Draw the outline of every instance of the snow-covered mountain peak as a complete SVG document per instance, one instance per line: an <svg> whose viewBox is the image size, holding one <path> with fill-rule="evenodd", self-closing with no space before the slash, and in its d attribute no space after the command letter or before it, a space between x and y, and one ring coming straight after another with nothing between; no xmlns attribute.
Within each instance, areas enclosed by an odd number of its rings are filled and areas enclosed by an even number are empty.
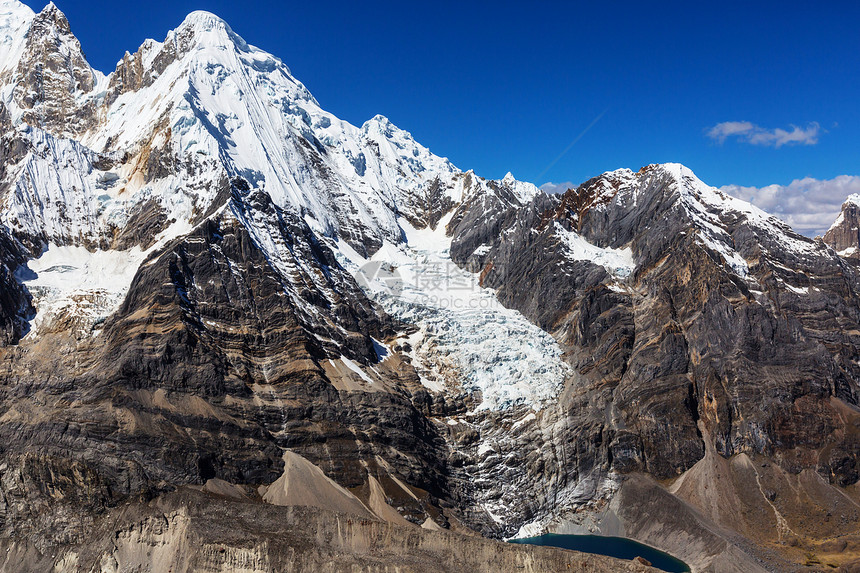
<svg viewBox="0 0 860 573"><path fill-rule="evenodd" d="M292 76L288 67L277 57L249 44L231 28L227 22L215 14L205 11L196 11L189 14L178 27L170 31L162 42L151 39L145 40L134 54L126 53L125 57L118 62L116 70L111 76L111 86L118 94L148 86L171 67L173 80L186 76L196 67L221 68L241 73L248 67L256 71L286 76L293 87L291 97L316 102L306 88Z"/></svg>
<svg viewBox="0 0 860 573"><path fill-rule="evenodd" d="M53 40L55 48L61 52L68 53L74 50L80 51L80 46L79 42L72 32L68 20L63 12L54 3L48 3L33 19L28 35L38 34L40 40Z"/></svg>
<svg viewBox="0 0 860 573"><path fill-rule="evenodd" d="M748 263L739 251L735 239L735 229L748 228L758 237L758 247L762 252L774 255L778 251L799 261L816 257L822 253L822 245L795 232L787 223L769 214L748 202L731 196L701 181L689 168L677 163L670 163L651 167L657 173L668 175L672 181L668 188L677 193L679 204L691 219L701 241L706 247L720 254L730 268L741 277L746 277L749 273Z"/></svg>
<svg viewBox="0 0 860 573"><path fill-rule="evenodd" d="M754 260L758 255L737 243L737 238L757 237L757 244L763 252L784 251L799 259L806 259L818 253L820 246L813 241L794 232L789 225L745 201L738 199L702 182L690 168L677 163L650 164L635 172L625 169L609 172L588 181L562 199L578 226L588 211L593 210L602 213L598 218L605 226L609 221L625 230L604 235L599 233L592 238L603 246L621 247L655 221L667 216L688 226L701 245L723 258L728 268L741 277L746 277L750 274L749 264L742 253Z"/></svg>
<svg viewBox="0 0 860 573"><path fill-rule="evenodd" d="M363 140L371 145L375 153L384 162L400 171L409 178L413 178L427 172L446 175L458 172L457 168L453 166L447 158L436 156L427 148L416 141L411 133L396 126L386 116L377 115L362 125L360 132Z"/></svg>
<svg viewBox="0 0 860 573"><path fill-rule="evenodd" d="M364 122L360 129L362 135L368 137L372 137L376 139L382 138L386 140L398 140L401 144L412 143L415 141L411 133L398 127L388 118L378 113L372 118Z"/></svg>
<svg viewBox="0 0 860 573"><path fill-rule="evenodd" d="M59 9L53 1L50 1L42 10L39 14L49 15L58 19L67 20L64 13Z"/></svg>
<svg viewBox="0 0 860 573"><path fill-rule="evenodd" d="M161 42L146 39L135 54L126 54L107 79L90 69L61 11L51 6L37 16L9 2L8 22L29 20L36 33L15 35L28 38L22 52L24 60L39 54L58 73L50 74L52 96L42 101L42 76L35 77L18 93L3 92L15 119L42 128L47 142L66 154L66 149L47 135L75 138L82 148L68 149L91 175L79 186L86 216L65 225L29 206L64 195L43 181L12 182L25 192L17 201L12 227L36 231L52 220L52 234L43 238L63 244L109 236L138 206L154 201L156 214L184 228L194 225L204 213L212 213L224 200L226 182L242 180L248 188L264 191L277 206L302 217L318 233L344 240L364 255L402 238L399 216L419 225L430 225L467 198L499 194L509 205L528 202L539 192L533 185L519 182L510 175L497 182L463 174L447 159L436 155L384 116L377 115L358 128L325 111L280 59L245 42L222 18L205 11L193 12ZM28 169L52 174L59 171L34 156ZM47 59L31 40L55 47ZM17 80L5 83L9 90L22 84ZM90 163L110 166L102 172ZM15 173L24 178L26 169Z"/></svg>
<svg viewBox="0 0 860 573"><path fill-rule="evenodd" d="M51 42L41 47L47 51L56 50L66 55L76 52L80 52L80 46L79 42L72 32L69 22L65 15L52 1L44 7L32 20L30 29L27 33L28 37L28 43L32 44L35 40ZM29 36L36 36L35 39Z"/></svg>
<svg viewBox="0 0 860 573"><path fill-rule="evenodd" d="M392 128L397 129L395 125L391 122L389 118L381 114L376 114L375 116L365 122L362 126L362 130L368 129L372 126L379 126L385 129L390 129Z"/></svg>
<svg viewBox="0 0 860 573"><path fill-rule="evenodd" d="M850 195L849 195L843 203L843 206L849 204L860 206L860 194L855 193Z"/></svg>
<svg viewBox="0 0 860 573"><path fill-rule="evenodd" d="M542 191L538 187L531 183L517 180L510 171L505 177L497 182L501 186L511 191L516 199L521 204L525 204L529 202Z"/></svg>
<svg viewBox="0 0 860 573"><path fill-rule="evenodd" d="M177 28L169 33L166 41L178 39L187 43L186 48L206 49L211 48L224 50L229 49L236 49L243 52L260 51L249 45L242 37L235 33L226 21L211 12L199 10L190 13ZM277 59L272 56L267 54L270 58Z"/></svg>
<svg viewBox="0 0 860 573"><path fill-rule="evenodd" d="M0 99L9 111L13 122L23 122L44 128L58 135L73 136L85 130L91 123L95 104L92 100L96 87L104 81L103 75L93 70L84 57L79 41L72 33L65 15L53 3L34 16L29 9L7 2L2 26L6 32L5 40L0 47L0 78L2 85Z"/></svg>
<svg viewBox="0 0 860 573"><path fill-rule="evenodd" d="M205 30L210 30L216 27L228 30L232 33L232 30L224 20L215 14L204 10L196 10L189 13L184 20L180 27L199 27Z"/></svg>
<svg viewBox="0 0 860 573"><path fill-rule="evenodd" d="M719 214L729 212L744 216L747 220L758 224L766 222L770 225L774 225L790 231L787 224L748 202L734 197L717 188L708 185L698 178L692 170L680 163L666 163L645 167L642 171L651 170L668 175L674 182L683 204L696 211L706 210Z"/></svg>

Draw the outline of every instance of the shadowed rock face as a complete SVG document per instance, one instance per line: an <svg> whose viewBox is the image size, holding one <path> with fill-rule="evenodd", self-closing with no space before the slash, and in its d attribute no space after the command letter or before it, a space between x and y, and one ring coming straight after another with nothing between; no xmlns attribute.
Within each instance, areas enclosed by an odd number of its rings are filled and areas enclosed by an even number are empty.
<svg viewBox="0 0 860 573"><path fill-rule="evenodd" d="M289 448L314 461L347 487L361 486L381 455L387 472L452 504L454 487L447 485L444 441L426 417L413 406L414 393L423 396L415 382L380 365L381 378L387 378L390 391L354 392L337 390L330 379L329 361L345 355L360 365L378 362L370 335L384 340L395 325L371 303L302 221L276 209L264 194L229 202L228 209L143 263L121 308L103 326L103 333L81 344L61 334L41 340L27 352L7 351L0 398L5 414L0 426L7 466L3 476L2 526L9 535L29 535L38 531L42 543L65 543L77 538L100 511L125 499L146 499L181 483L201 483L215 477L235 483L269 484L281 474L283 448ZM285 251L296 263L293 274L278 275L239 221L250 204L254 217L275 217ZM41 362L40 344L51 345L57 360ZM42 504L56 506L57 520L33 509Z"/></svg>
<svg viewBox="0 0 860 573"><path fill-rule="evenodd" d="M33 313L29 294L16 278L15 271L26 260L19 247L6 229L0 227L0 346L4 346L17 343L28 327L25 319Z"/></svg>
<svg viewBox="0 0 860 573"><path fill-rule="evenodd" d="M17 343L28 327L25 319L34 313L29 294L16 277L15 272L27 259L25 250L21 244L6 227L0 224L0 346ZM5 177L6 165L19 159L20 154L19 143L12 138L0 138L0 180ZM0 129L4 134L11 130L11 124L6 107L0 102Z"/></svg>

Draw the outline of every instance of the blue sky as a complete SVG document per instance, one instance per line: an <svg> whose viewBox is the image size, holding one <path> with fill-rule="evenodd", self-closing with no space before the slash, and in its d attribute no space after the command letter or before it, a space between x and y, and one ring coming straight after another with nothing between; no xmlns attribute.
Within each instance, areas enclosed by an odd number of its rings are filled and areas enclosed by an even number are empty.
<svg viewBox="0 0 860 573"><path fill-rule="evenodd" d="M67 16L92 65L108 73L126 50L133 51L147 36L160 40L192 10L205 9L220 15L249 42L282 58L326 109L357 125L379 112L458 166L497 179L510 170L520 179L536 182L579 182L609 169L672 161L688 164L704 181L717 186L734 184L756 189L771 184L784 185L808 177L826 181L841 175L860 175L860 83L860 3L722 2L706 6L691 2L644 3L638 2L575 3L571 2L299 2L188 0L137 2L55 0ZM25 2L38 11L42 2Z"/></svg>

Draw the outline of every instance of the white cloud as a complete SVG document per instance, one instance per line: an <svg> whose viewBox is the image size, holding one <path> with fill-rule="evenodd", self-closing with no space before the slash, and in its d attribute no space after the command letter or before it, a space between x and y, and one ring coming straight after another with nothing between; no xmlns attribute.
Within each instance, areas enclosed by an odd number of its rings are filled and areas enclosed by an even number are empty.
<svg viewBox="0 0 860 573"><path fill-rule="evenodd" d="M740 140L755 145L772 146L778 148L784 145L813 145L818 143L818 138L822 131L820 125L816 122L811 122L804 128L792 125L790 131L781 128L767 129L746 121L732 121L719 123L707 131L707 136L723 144L728 137L736 137Z"/></svg>
<svg viewBox="0 0 860 573"><path fill-rule="evenodd" d="M725 122L717 124L708 131L708 136L722 143L730 136L747 134L756 129L755 125L749 122L742 122L735 121L731 122Z"/></svg>
<svg viewBox="0 0 860 573"><path fill-rule="evenodd" d="M841 210L841 205L851 193L860 193L860 176L842 175L830 180L820 180L809 177L792 181L789 185L771 185L759 188L730 185L720 188L726 193L749 202L789 223L796 231L808 236L823 235L835 220Z"/></svg>
<svg viewBox="0 0 860 573"><path fill-rule="evenodd" d="M578 186L570 182L556 183L548 182L540 186L540 189L544 191L549 194L556 194L563 193L572 188L576 188Z"/></svg>

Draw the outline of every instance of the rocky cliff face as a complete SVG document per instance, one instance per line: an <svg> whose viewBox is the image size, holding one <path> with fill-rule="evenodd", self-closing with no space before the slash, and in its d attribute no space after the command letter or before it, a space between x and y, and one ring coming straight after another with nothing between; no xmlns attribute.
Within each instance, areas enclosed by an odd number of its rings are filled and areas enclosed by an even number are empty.
<svg viewBox="0 0 860 573"><path fill-rule="evenodd" d="M824 236L824 241L843 256L854 259L860 258L860 196L852 195L844 202L840 215Z"/></svg>
<svg viewBox="0 0 860 573"><path fill-rule="evenodd" d="M857 353L860 329L857 269L844 250L851 248L851 207L823 242L806 239L769 215L706 186L683 166L668 164L606 173L556 197L509 176L495 182L461 171L379 115L357 128L324 111L280 60L248 44L212 13L194 12L162 42L148 40L106 77L88 67L62 13L51 4L38 15L14 0L0 2L0 378L0 533L14 557L68 571L194 563L264 571L288 562L318 571L326 557L320 540L289 532L302 551L286 554L263 530L243 533L251 541L186 552L195 525L212 519L170 520L193 505L168 493L191 484L255 499L230 511L275 517L280 509L261 504L278 496L253 493L282 477L285 451L314 465L376 516L399 525L506 536L544 531L596 531L633 536L687 558L700 569L784 567L832 536L853 544L860 446ZM380 554L363 550L365 540L402 535L369 524L347 534L337 558L385 571ZM480 544L480 551L499 551L498 567L544 567L558 562ZM118 537L104 525L129 517L119 545L88 553L80 548ZM163 546L163 557L143 559L142 546ZM161 517L181 533L165 542ZM150 518L150 502L171 507ZM403 532L403 544L426 542ZM808 526L807 515L829 526ZM660 521L649 528L642 514Z"/></svg>
<svg viewBox="0 0 860 573"><path fill-rule="evenodd" d="M682 168L654 166L637 173L613 174L588 183L555 200L553 208L524 211L496 247L483 256L483 283L497 289L501 300L526 314L572 349L575 369L587 380L612 387L611 403L618 416L605 444L615 467L623 471L644 470L662 479L678 474L703 457L704 445L697 423L703 421L721 454L728 457L741 452L772 453L778 450L798 470L814 457L819 470L842 485L856 482L857 449L829 402L831 397L856 406L855 334L858 323L855 271L825 246L796 235L777 221L717 195ZM622 268L614 258L620 248L627 248L635 267ZM589 259L585 245L595 245L603 253ZM802 427L793 422L799 416L815 422L813 427ZM842 325L837 332L824 325ZM752 396L767 396L765 403Z"/></svg>
<svg viewBox="0 0 860 573"><path fill-rule="evenodd" d="M19 111L22 119L31 125L37 126L57 134L73 136L84 132L92 122L95 105L91 95L96 85L103 77L93 70L84 57L78 40L72 33L65 15L51 2L46 8L31 19L16 65L8 71L6 82L12 89L11 102Z"/></svg>
<svg viewBox="0 0 860 573"><path fill-rule="evenodd" d="M18 342L28 329L28 320L32 315L31 300L29 294L16 277L16 271L25 260L20 248L13 237L3 230L0 233L0 345L5 346Z"/></svg>

